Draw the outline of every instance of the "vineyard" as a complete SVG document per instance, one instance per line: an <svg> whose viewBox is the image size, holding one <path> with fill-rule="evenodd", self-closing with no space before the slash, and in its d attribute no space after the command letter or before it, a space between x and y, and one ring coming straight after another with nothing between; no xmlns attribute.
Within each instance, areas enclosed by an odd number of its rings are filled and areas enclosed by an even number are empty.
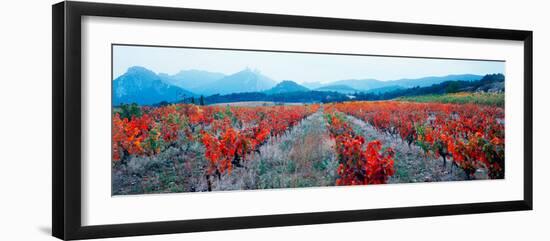
<svg viewBox="0 0 550 241"><path fill-rule="evenodd" d="M427 103L396 101L356 102L282 106L204 106L192 104L171 104L160 107L129 105L114 109L112 120L112 195L150 193L186 192L351 185L363 185L393 183L467 180L478 179L504 179L504 109L494 105Z"/></svg>

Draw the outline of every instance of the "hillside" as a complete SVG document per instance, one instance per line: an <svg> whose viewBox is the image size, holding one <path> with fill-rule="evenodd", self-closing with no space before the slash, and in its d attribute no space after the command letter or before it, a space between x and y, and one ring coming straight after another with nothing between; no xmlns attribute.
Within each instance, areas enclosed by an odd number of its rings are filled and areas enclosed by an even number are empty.
<svg viewBox="0 0 550 241"><path fill-rule="evenodd" d="M369 93L379 94L393 91L398 90L406 89L407 88L400 86L396 85L392 85L390 86L382 87L371 89L364 92Z"/></svg>
<svg viewBox="0 0 550 241"><path fill-rule="evenodd" d="M431 95L435 94L437 95L461 92L489 92L498 93L504 91L504 85L505 77L501 74L492 74L483 76L479 81L447 81L429 86L425 87L416 87L405 89L400 89L383 93L360 93L355 96L359 100L384 100L393 99L399 97L412 96Z"/></svg>
<svg viewBox="0 0 550 241"><path fill-rule="evenodd" d="M266 94L277 94L284 93L297 92L301 92L308 91L309 89L301 85L300 85L293 81L288 80L284 80L276 85L276 86L270 89L265 91Z"/></svg>

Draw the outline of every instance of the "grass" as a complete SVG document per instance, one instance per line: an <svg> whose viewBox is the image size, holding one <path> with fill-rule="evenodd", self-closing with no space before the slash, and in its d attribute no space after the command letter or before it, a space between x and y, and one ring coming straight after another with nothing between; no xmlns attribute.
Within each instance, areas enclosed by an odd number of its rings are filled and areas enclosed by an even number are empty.
<svg viewBox="0 0 550 241"><path fill-rule="evenodd" d="M252 189L290 188L303 187L311 187L330 186L334 185L336 177L337 161L333 151L333 144L325 127L326 124L322 115L318 113L304 120L287 133L279 137L272 142L268 142L260 148L260 153L252 160L251 160L247 169L238 171L249 172L251 173L243 176L252 176L254 181ZM227 185L228 181L224 179L224 185L218 190L242 190L247 188L234 185ZM241 179L238 175L233 175L227 179Z"/></svg>
<svg viewBox="0 0 550 241"><path fill-rule="evenodd" d="M395 100L401 101L424 102L432 102L447 103L464 104L471 103L476 104L493 106L504 107L504 93L477 93L459 92L461 93L456 93L437 95L410 96L406 97L400 97Z"/></svg>

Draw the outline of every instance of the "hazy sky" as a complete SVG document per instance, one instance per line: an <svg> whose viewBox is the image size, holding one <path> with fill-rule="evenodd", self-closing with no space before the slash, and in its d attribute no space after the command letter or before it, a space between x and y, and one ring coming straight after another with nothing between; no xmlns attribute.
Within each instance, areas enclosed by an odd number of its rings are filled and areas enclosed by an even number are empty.
<svg viewBox="0 0 550 241"><path fill-rule="evenodd" d="M293 80L299 83L319 81L326 82L347 79L367 79L392 80L404 78L414 78L430 76L442 76L452 74L475 74L504 73L505 63L496 61L481 61L391 57L361 56L318 54L284 53L249 51L196 49L182 48L127 46L114 45L113 50L113 77L116 78L124 73L131 66L142 66L158 73L174 74L180 71L193 69L232 74L247 68L257 69L263 74L277 81L286 80Z"/></svg>

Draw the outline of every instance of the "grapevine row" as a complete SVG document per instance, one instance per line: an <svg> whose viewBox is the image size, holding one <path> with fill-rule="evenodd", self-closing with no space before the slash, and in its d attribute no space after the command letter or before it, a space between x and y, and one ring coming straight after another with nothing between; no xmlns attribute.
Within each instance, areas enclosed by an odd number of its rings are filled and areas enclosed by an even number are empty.
<svg viewBox="0 0 550 241"><path fill-rule="evenodd" d="M174 104L160 107L140 107L130 116L121 116L121 112L115 112L113 117L112 146L113 164L126 160L132 156L155 155L170 147L186 146L195 141L199 142L205 147L204 157L208 162L205 173L210 188L210 176L214 174L219 177L226 171L230 173L234 166L241 166L241 162L246 160L247 156L253 152L259 152L259 147L266 142L268 138L282 135L292 127L311 114L318 110L319 105L301 106L242 107L202 106L187 104Z"/></svg>
<svg viewBox="0 0 550 241"><path fill-rule="evenodd" d="M334 104L329 107L358 118L368 123L380 131L400 138L410 145L414 143L422 148L426 154L443 158L444 166L448 158L452 158L453 163L464 171L468 179L473 177L477 170L481 168L487 169L489 178L495 179L504 177L504 112L502 108L469 104L460 105L456 104L424 103L389 101L382 102L350 102Z"/></svg>
<svg viewBox="0 0 550 241"><path fill-rule="evenodd" d="M275 137L281 135L300 122L300 121L318 110L318 106L305 107L303 106L295 106L291 107L283 106L275 107L261 107L239 108L232 110L235 118L235 125L232 125L231 119L227 117L223 119L214 121L210 128L206 128L201 131L202 138L202 142L206 149L205 156L209 161L209 165L207 171L207 175L217 174L218 176L228 170L229 174L234 166L241 166L241 161L245 161L247 156L253 152L259 152L259 147L267 141L268 137Z"/></svg>
<svg viewBox="0 0 550 241"><path fill-rule="evenodd" d="M336 185L354 185L377 184L382 184L387 182L389 177L394 174L394 152L391 148L387 148L382 152L382 143L378 140L371 141L365 145L365 139L362 135L357 135L341 115L334 111L328 110L326 116L329 131L336 144L336 152L338 156L339 165L337 171L338 177L336 181Z"/></svg>

